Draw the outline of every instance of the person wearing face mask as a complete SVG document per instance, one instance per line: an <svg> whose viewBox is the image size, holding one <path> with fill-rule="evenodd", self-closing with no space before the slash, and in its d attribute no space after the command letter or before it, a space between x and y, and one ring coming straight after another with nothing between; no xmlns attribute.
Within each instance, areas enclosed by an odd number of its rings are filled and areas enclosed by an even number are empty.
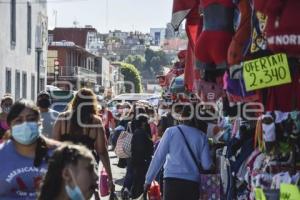
<svg viewBox="0 0 300 200"><path fill-rule="evenodd" d="M54 124L59 114L58 112L53 110L49 108L51 104L50 98L50 94L48 92L44 91L43 91L41 92L40 92L37 98L37 105L39 108L41 116L42 122L42 134L49 138L52 138L52 133Z"/></svg>
<svg viewBox="0 0 300 200"><path fill-rule="evenodd" d="M77 145L66 143L60 147L55 150L53 154L49 159L49 164L47 173L44 178L38 200L86 200L91 198L94 192L97 187L97 180L98 180L96 168L96 162L91 152L85 147L81 145Z"/></svg>
<svg viewBox="0 0 300 200"><path fill-rule="evenodd" d="M71 142L75 144L81 144L90 149L93 153L98 162L101 161L108 175L110 188L111 193L113 193L115 188L113 181L112 172L109 158L107 140L105 136L104 124L103 124L101 119L98 115L97 105L97 101L96 96L92 90L87 88L82 88L77 92L75 96L70 103L67 111L60 114L54 126L53 131L53 138L59 141L66 141Z"/></svg>
<svg viewBox="0 0 300 200"><path fill-rule="evenodd" d="M2 112L0 114L0 141L1 141L3 136L4 136L6 132L9 128L8 124L7 123L7 116L13 103L13 99L11 95L7 94L6 95L5 94L1 100L1 108Z"/></svg>
<svg viewBox="0 0 300 200"><path fill-rule="evenodd" d="M131 159L132 171L132 177L131 198L135 199L139 197L143 192L143 187L145 180L145 176L152 158L153 150L153 143L151 139L151 130L148 121L149 120L146 113L141 113L136 116L135 125L135 131L134 131L131 143L131 149L132 155Z"/></svg>
<svg viewBox="0 0 300 200"><path fill-rule="evenodd" d="M40 117L38 108L36 107L34 103L26 100L20 100L13 105L7 117L7 122L10 128L11 139L0 145L0 161L1 165L0 176L0 199L11 200L16 200L20 199L32 200L36 199L41 179L46 174L47 168L47 160L53 148L59 145L59 143L44 137L41 133L40 128Z"/></svg>

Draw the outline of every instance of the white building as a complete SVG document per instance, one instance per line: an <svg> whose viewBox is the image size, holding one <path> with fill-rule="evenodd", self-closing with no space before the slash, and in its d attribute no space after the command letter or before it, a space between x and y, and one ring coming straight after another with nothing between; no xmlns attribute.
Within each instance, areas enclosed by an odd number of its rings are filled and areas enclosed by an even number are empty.
<svg viewBox="0 0 300 200"><path fill-rule="evenodd" d="M152 38L152 44L158 46L162 44L165 39L166 35L166 28L150 28L150 34Z"/></svg>
<svg viewBox="0 0 300 200"><path fill-rule="evenodd" d="M1 26L0 36L0 98L6 93L11 93L15 99L23 98L35 100L37 92L45 89L47 58L47 31L48 27L47 20L47 5L45 0L23 2L12 0L5 3L0 4L0 28Z"/></svg>
<svg viewBox="0 0 300 200"><path fill-rule="evenodd" d="M96 31L89 31L91 32L87 32L87 38L86 45L85 49L90 52L94 54L99 56L99 51L104 48L104 41L101 41L101 37L99 33ZM86 26L86 28L93 28L90 26Z"/></svg>

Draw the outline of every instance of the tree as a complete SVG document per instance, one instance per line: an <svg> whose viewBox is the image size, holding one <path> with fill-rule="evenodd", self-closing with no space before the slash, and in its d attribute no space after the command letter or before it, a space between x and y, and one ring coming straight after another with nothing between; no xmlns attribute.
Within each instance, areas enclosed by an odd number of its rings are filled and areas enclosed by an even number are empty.
<svg viewBox="0 0 300 200"><path fill-rule="evenodd" d="M125 91L126 93L130 93L132 90L133 89L131 84L127 84L129 83L132 83L134 86L134 91L135 93L139 93L142 92L142 88L141 79L140 73L134 65L127 63L121 62L117 62L119 63L114 63L121 66L121 72L124 76L125 86Z"/></svg>
<svg viewBox="0 0 300 200"><path fill-rule="evenodd" d="M128 63L134 65L138 70L142 71L144 69L145 63L146 62L144 57L140 55L130 55L123 61L126 63Z"/></svg>
<svg viewBox="0 0 300 200"><path fill-rule="evenodd" d="M163 66L169 65L167 57L165 53L166 52L160 51L154 51L148 48L147 48L145 52L145 60L146 60L144 69L149 72L152 72L151 76L153 77L161 71Z"/></svg>

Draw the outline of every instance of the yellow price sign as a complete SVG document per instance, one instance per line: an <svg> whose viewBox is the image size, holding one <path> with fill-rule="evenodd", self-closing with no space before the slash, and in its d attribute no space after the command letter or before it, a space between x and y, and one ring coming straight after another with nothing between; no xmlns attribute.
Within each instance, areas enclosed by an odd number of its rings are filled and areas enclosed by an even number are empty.
<svg viewBox="0 0 300 200"><path fill-rule="evenodd" d="M296 185L286 184L281 184L280 187L280 200L300 200L300 192L297 186Z"/></svg>
<svg viewBox="0 0 300 200"><path fill-rule="evenodd" d="M280 85L290 83L291 81L291 76L288 63L287 57L285 54L282 53L260 58L253 60L243 62L243 77L245 81L246 90L249 91Z"/></svg>
<svg viewBox="0 0 300 200"><path fill-rule="evenodd" d="M255 188L255 199L258 200L266 200L265 193L264 195L263 189L259 188Z"/></svg>

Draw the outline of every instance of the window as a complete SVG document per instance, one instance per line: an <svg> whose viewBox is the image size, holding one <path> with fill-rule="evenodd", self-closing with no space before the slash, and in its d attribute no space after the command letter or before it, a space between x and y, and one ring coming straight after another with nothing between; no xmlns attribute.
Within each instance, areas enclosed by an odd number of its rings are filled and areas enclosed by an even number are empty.
<svg viewBox="0 0 300 200"><path fill-rule="evenodd" d="M32 10L31 3L29 2L27 2L27 50L30 54L31 50L32 36Z"/></svg>
<svg viewBox="0 0 300 200"><path fill-rule="evenodd" d="M48 34L48 44L50 45L53 41L53 34Z"/></svg>
<svg viewBox="0 0 300 200"><path fill-rule="evenodd" d="M15 78L15 98L16 100L20 99L21 94L21 90L20 86L21 82L21 76L19 71L16 71Z"/></svg>
<svg viewBox="0 0 300 200"><path fill-rule="evenodd" d="M6 69L6 76L5 74L6 80L5 78L6 84L6 91L5 89L6 93L11 93L11 77L12 79L11 74L11 70L7 68Z"/></svg>
<svg viewBox="0 0 300 200"><path fill-rule="evenodd" d="M33 75L31 75L31 100L35 101L35 76Z"/></svg>
<svg viewBox="0 0 300 200"><path fill-rule="evenodd" d="M40 86L40 91L46 90L45 89L45 79L44 78L40 78L39 82Z"/></svg>
<svg viewBox="0 0 300 200"><path fill-rule="evenodd" d="M10 23L11 27L10 26L11 30L10 30L11 32L11 46L14 47L15 47L16 43L16 0L11 0L11 17L10 21L11 19Z"/></svg>
<svg viewBox="0 0 300 200"><path fill-rule="evenodd" d="M28 73L24 72L22 74L22 97L26 99L27 97L27 74Z"/></svg>

